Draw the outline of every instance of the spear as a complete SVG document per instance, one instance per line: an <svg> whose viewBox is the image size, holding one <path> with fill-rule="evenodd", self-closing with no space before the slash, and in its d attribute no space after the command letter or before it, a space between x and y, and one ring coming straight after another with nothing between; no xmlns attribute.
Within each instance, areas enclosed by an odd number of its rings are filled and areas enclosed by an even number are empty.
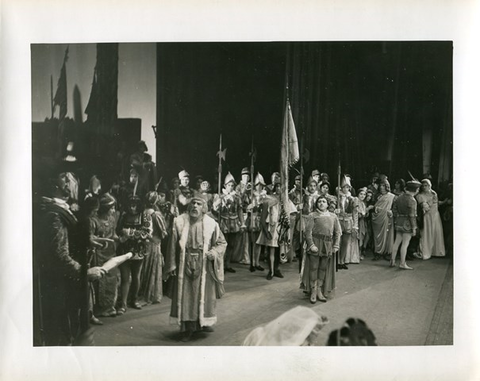
<svg viewBox="0 0 480 381"><path fill-rule="evenodd" d="M340 154L339 157L337 173L337 185L338 183L337 190L337 208L341 207L340 206L340 195L341 183L340 185L341 179L341 165ZM338 252L336 256L336 272L338 272Z"/></svg>
<svg viewBox="0 0 480 381"><path fill-rule="evenodd" d="M225 160L226 158L226 149L222 150L222 134L220 134L219 150L217 153L218 158L219 156L218 173L218 193L219 197L221 193L221 184L222 164L222 160Z"/></svg>
<svg viewBox="0 0 480 381"><path fill-rule="evenodd" d="M250 234L251 248L250 253L251 263L251 267L255 266L254 265L254 252L255 246L253 229L254 227L254 215L253 211L254 193L254 163L255 159L254 144L254 138L252 134L252 140L251 149L250 156L251 154L250 173L250 180L251 184L250 197L250 201L252 205L252 209L250 211L250 228L251 236Z"/></svg>

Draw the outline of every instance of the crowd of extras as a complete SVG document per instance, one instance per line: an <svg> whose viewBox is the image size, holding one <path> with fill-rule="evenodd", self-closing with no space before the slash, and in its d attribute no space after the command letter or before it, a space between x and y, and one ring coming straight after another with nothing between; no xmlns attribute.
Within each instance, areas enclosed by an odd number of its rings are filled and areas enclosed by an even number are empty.
<svg viewBox="0 0 480 381"><path fill-rule="evenodd" d="M206 239L211 240L212 253L218 247L214 255L210 253L217 275L212 273L212 279L223 287L223 276L238 271L264 272L267 280L284 277L281 266L297 261L300 287L312 303L324 302L333 297L337 272L367 259L375 261L386 260L390 266L405 270L413 270L408 261L446 256L445 241L448 249L452 246L453 188L451 183L446 185L440 197L432 188L432 178L426 174L421 181L397 179L392 189L387 175L376 173L372 174L370 183L363 187L352 188L353 178L344 173L333 187L328 174L315 169L307 179L297 175L285 201L281 195L282 187L279 172L272 173L268 185L260 172L253 177L250 168L243 168L237 179L229 171L222 180L220 190L212 191L212 184L201 175L191 176L185 169L167 183L163 181L149 190L140 179L149 165L133 158L124 182L114 184L106 193L99 177L93 174L84 192L79 192L79 180L73 172L62 173L60 188L67 193L65 209L87 222L89 238L88 253L89 279L91 283L90 324L103 325L102 318L124 315L129 308L141 309L148 305L160 303L170 287L166 281L182 271L194 282L203 261L198 256ZM201 238L202 230L192 230L197 212L209 216L219 233ZM131 252L132 258L107 272L102 267L108 260ZM196 293L195 288L204 286L200 283L191 289L194 301L189 298L181 302L187 306L199 304L206 295ZM174 251L173 267L166 268L166 254ZM185 265L179 264L179 249L184 245ZM184 235L182 228L189 217L191 226ZM48 200L63 207L58 195ZM233 269L232 263L244 264ZM172 302L172 317L176 313Z"/></svg>

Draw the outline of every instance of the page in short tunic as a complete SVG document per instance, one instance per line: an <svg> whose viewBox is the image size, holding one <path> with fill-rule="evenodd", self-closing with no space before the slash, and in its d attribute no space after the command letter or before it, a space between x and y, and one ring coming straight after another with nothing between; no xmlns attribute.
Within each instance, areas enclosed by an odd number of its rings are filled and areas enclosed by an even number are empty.
<svg viewBox="0 0 480 381"><path fill-rule="evenodd" d="M182 312L182 321L197 321L199 318L200 292L201 276L201 272L203 264L203 257L202 253L203 247L203 225L202 221L199 221L194 224L190 225L186 247L185 262L185 271L183 289ZM188 253L193 250L200 252L195 255ZM197 274L193 276L186 275L192 272Z"/></svg>

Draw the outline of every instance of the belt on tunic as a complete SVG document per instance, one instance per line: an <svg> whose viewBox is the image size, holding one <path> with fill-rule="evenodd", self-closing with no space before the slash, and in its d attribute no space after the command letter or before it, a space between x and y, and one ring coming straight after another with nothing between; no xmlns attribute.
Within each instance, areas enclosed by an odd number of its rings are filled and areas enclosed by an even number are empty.
<svg viewBox="0 0 480 381"><path fill-rule="evenodd" d="M189 254L199 254L203 253L203 250L201 249L186 248L186 252Z"/></svg>
<svg viewBox="0 0 480 381"><path fill-rule="evenodd" d="M328 236L323 234L312 234L312 237L323 240L324 241L333 241L332 236Z"/></svg>
<svg viewBox="0 0 480 381"><path fill-rule="evenodd" d="M415 215L411 216L413 215L398 214L397 213L396 217L417 217Z"/></svg>

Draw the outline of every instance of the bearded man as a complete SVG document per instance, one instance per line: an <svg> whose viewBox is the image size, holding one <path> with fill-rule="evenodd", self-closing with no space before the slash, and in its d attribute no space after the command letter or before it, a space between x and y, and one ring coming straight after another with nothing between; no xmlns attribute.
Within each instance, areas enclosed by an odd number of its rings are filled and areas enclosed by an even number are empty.
<svg viewBox="0 0 480 381"><path fill-rule="evenodd" d="M224 280L223 259L227 244L218 224L215 220L207 215L207 207L204 199L197 197L193 197L187 209L187 213L180 215L175 219L169 248L166 258L165 270L167 277L171 277L172 287L167 294L172 300L170 316L172 323L179 325L182 333L182 341L186 342L191 340L194 332L198 331L213 332L212 326L217 322L216 309L216 300L222 297L225 291L223 284Z"/></svg>

